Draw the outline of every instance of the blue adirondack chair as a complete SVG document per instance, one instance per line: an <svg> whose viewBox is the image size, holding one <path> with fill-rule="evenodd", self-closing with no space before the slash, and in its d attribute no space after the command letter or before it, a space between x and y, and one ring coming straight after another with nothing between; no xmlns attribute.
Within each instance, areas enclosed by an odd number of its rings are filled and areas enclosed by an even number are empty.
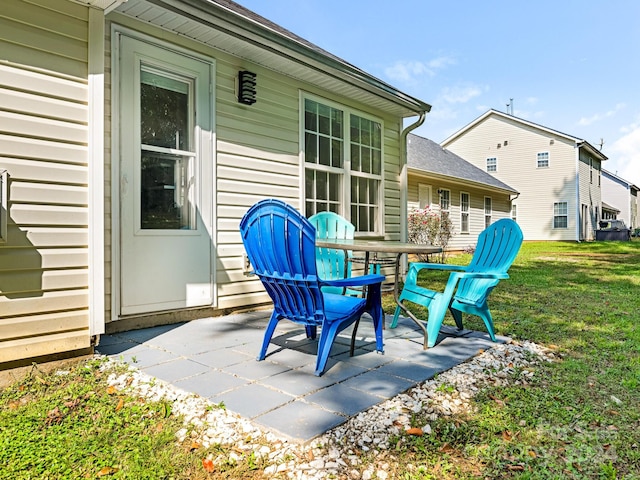
<svg viewBox="0 0 640 480"><path fill-rule="evenodd" d="M351 261L350 263L351 252L345 252L345 250L316 247L316 259L319 276L324 280L330 280L351 277ZM308 220L316 229L316 238L321 239L354 239L355 226L343 217L336 213L332 212L321 212L311 216ZM342 288L330 286L324 286L322 292L335 293L344 293ZM347 293L353 293L358 294L358 291L351 290Z"/></svg>
<svg viewBox="0 0 640 480"><path fill-rule="evenodd" d="M308 338L315 338L318 326L320 330L315 374L319 376L324 372L331 348L337 334L358 320L366 312L372 316L375 331L377 351L383 352L382 330L383 324L383 313L381 303L381 283L385 277L381 275L367 275L345 279L323 280L318 276L315 249L316 231L312 224L290 205L275 199L266 199L257 203L249 209L240 222L240 232L250 263L273 302L274 309L267 327L258 360L263 360L278 322L284 318L304 326ZM352 286L367 287L367 298L361 298L322 292L323 286L333 286L341 289Z"/></svg>
<svg viewBox="0 0 640 480"><path fill-rule="evenodd" d="M472 260L468 266L424 263L411 263L403 289L399 297L400 302L407 300L428 308L428 318L426 330L425 348L434 346L448 308L449 309L459 329L463 329L462 312L481 317L492 340L496 341L493 320L487 302L488 296L500 280L509 278L507 272L517 255L523 240L522 230L512 219L501 219L489 226L480 234ZM417 284L418 274L423 269L452 271L443 292L432 291ZM401 308L397 306L390 328L395 328Z"/></svg>

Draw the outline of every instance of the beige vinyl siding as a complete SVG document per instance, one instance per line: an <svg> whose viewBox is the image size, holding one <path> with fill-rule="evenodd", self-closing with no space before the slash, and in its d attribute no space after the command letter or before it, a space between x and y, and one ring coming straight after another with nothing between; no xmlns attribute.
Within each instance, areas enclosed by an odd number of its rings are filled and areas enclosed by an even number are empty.
<svg viewBox="0 0 640 480"><path fill-rule="evenodd" d="M596 210L597 209L599 218L601 215L601 188L598 184L598 179L600 171L600 161L595 159L593 155L581 149L579 163L579 185L580 213L582 210L582 205L586 205L588 210L588 217L586 220L586 228L585 237L580 240L594 240L597 227ZM581 216L581 213L576 214Z"/></svg>
<svg viewBox="0 0 640 480"><path fill-rule="evenodd" d="M443 146L480 168L486 171L486 157L497 157L497 170L492 175L521 193L516 201L518 208L518 222L523 231L525 240L576 240L576 214L576 151L575 144L564 137L503 117L490 116L481 122ZM567 202L569 216L567 229L553 229L553 210L554 202ZM549 168L537 168L537 152L549 152Z"/></svg>
<svg viewBox="0 0 640 480"><path fill-rule="evenodd" d="M477 243L477 237L485 229L484 197L492 197L492 223L502 218L510 218L511 204L509 194L491 191L474 185L461 184L451 181L415 173L416 172L410 169L408 177L408 213L419 206L418 189L418 184L431 185L432 189L432 196L431 200L432 208L439 209L438 189L446 189L451 191L449 212L453 225L453 235L450 240L448 250L462 250ZM461 217L460 192L468 193L470 197L469 218L469 233L461 233Z"/></svg>
<svg viewBox="0 0 640 480"><path fill-rule="evenodd" d="M270 301L258 279L245 276L242 269L244 249L239 234L239 222L250 206L265 197L278 197L299 209L303 183L300 152L300 99L303 92L341 104L381 119L384 125L384 159L385 237L393 239L400 239L400 219L399 152L400 120L362 104L246 61L224 52L182 37L174 36L147 24L140 23L113 11L107 17L108 21L165 41L169 40L184 48L214 59L216 64L215 93L216 164L215 201L216 216L215 235L215 277L218 309L242 308ZM257 74L257 102L250 106L237 103L235 90L236 76L243 68ZM110 52L107 52L106 101L111 102ZM106 225L109 247L113 220L108 213ZM107 295L115 287L108 277L106 287ZM107 248L107 264L115 260L110 257L112 249ZM112 190L109 186L104 192L109 196ZM106 205L111 206L111 198L106 198ZM110 276L111 270L108 265L105 272ZM115 160L105 153L108 162ZM107 318L112 319L115 315L109 314ZM112 42L107 41L108 50Z"/></svg>
<svg viewBox="0 0 640 480"><path fill-rule="evenodd" d="M90 347L88 308L88 200L87 131L88 113L87 62L88 8L65 0L38 0L34 1L4 0L0 12L0 153L0 167L8 170L10 179L8 241L0 246L0 363L85 348Z"/></svg>

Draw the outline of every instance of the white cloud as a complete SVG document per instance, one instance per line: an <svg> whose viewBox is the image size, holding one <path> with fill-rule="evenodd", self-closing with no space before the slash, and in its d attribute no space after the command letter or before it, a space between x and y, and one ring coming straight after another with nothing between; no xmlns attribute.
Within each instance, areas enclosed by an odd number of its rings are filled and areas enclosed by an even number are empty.
<svg viewBox="0 0 640 480"><path fill-rule="evenodd" d="M443 88L440 96L445 103L456 104L465 103L481 94L483 89L475 85L458 85L456 86Z"/></svg>
<svg viewBox="0 0 640 480"><path fill-rule="evenodd" d="M622 178L635 184L640 186L640 124L636 123L627 128L628 132L622 137L615 141L611 147L609 152L606 153L609 158L604 164L604 168L616 174Z"/></svg>
<svg viewBox="0 0 640 480"><path fill-rule="evenodd" d="M626 105L623 103L618 103L614 108L604 113L605 114L597 113L589 117L583 117L578 121L578 125L583 126L587 126L592 124L598 121L614 116L616 113L625 108Z"/></svg>
<svg viewBox="0 0 640 480"><path fill-rule="evenodd" d="M456 63L452 57L441 56L426 62L413 60L407 61L401 60L390 66L384 69L385 75L392 80L406 84L416 83L422 77L434 77L438 71Z"/></svg>

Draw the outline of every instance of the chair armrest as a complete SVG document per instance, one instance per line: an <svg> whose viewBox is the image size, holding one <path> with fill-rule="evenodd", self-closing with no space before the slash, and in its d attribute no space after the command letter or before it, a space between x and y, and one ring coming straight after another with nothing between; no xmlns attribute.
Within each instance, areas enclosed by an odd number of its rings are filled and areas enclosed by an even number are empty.
<svg viewBox="0 0 640 480"><path fill-rule="evenodd" d="M499 273L477 272L454 272L451 276L455 275L460 279L470 278L485 279L496 279L501 280L510 278L507 273Z"/></svg>
<svg viewBox="0 0 640 480"><path fill-rule="evenodd" d="M340 287L351 287L371 285L378 283L382 283L386 278L384 275L372 274L366 275L346 278L342 279L324 280L321 281L321 284L324 285Z"/></svg>
<svg viewBox="0 0 640 480"><path fill-rule="evenodd" d="M456 265L448 264L414 262L410 264L410 268L414 268L418 271L422 269L440 270L453 271L462 271L466 270L467 266Z"/></svg>

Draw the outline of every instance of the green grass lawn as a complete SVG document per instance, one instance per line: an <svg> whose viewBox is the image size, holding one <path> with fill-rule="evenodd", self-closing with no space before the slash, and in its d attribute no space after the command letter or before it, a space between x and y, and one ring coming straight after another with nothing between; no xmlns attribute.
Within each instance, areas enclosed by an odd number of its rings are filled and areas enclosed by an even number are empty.
<svg viewBox="0 0 640 480"><path fill-rule="evenodd" d="M552 348L562 360L541 367L528 387L488 389L475 399L477 412L464 418L442 419L431 425L437 434L415 438L403 443L402 461L425 466L425 474L397 478L524 478L528 479L603 478L640 478L640 242L558 243L525 243L509 273L511 278L497 286L489 300L497 332L517 340L529 340ZM482 321L473 317L465 317L465 327L483 330ZM444 286L445 279L424 276L420 278L432 289L434 280ZM449 258L450 263L467 264L470 255Z"/></svg>
<svg viewBox="0 0 640 480"><path fill-rule="evenodd" d="M392 463L393 479L493 479L504 478L543 479L640 479L640 270L640 242L566 243L525 243L509 273L511 278L500 283L489 298L497 333L517 340L529 340L553 349L560 360L540 366L526 385L488 388L474 398L474 413L430 421L432 435L402 437L386 460ZM64 375L41 375L35 368L33 374L0 392L0 479L61 478L264 478L260 462L246 462L207 472L202 462L206 456L224 451L223 446L204 450L197 445L175 442L175 432L183 426L167 404L150 402L107 388L106 377L96 362L82 363ZM431 274L420 278L431 288L447 280ZM482 322L465 315L465 327L484 330ZM468 264L469 255L448 258L451 263ZM386 313L393 313L392 298L385 298ZM419 467L408 473L403 466L409 464ZM418 425L426 422L417 414L414 420Z"/></svg>

